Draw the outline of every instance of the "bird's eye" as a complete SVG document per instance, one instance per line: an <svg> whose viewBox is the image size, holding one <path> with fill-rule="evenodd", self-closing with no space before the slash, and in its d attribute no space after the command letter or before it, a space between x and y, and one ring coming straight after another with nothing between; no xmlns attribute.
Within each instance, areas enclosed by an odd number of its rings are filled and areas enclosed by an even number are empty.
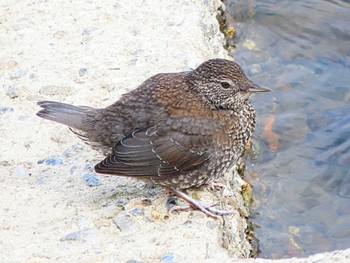
<svg viewBox="0 0 350 263"><path fill-rule="evenodd" d="M226 89L230 88L231 84L230 86L230 83L226 82L222 82L221 84L224 89Z"/></svg>

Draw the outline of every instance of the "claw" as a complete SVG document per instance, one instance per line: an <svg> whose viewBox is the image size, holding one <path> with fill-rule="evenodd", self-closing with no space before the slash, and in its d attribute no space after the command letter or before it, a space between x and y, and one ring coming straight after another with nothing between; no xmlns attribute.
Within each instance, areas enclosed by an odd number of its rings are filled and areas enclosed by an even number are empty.
<svg viewBox="0 0 350 263"><path fill-rule="evenodd" d="M169 212L176 211L181 211L189 209L191 207L199 210L206 214L206 215L211 217L217 219L221 216L231 214L235 211L232 211L220 210L213 207L212 206L204 205L198 201L192 198L188 195L181 191L173 188L169 188L174 194L189 203L189 205L185 206L175 206L169 209Z"/></svg>

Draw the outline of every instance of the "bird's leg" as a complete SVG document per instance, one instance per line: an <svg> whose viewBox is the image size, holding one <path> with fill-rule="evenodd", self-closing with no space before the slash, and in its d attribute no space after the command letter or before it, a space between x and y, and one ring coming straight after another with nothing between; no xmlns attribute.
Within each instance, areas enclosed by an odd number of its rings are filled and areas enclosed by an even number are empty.
<svg viewBox="0 0 350 263"><path fill-rule="evenodd" d="M216 219L220 217L217 216L221 216L230 214L234 212L234 211L219 210L211 206L205 205L194 199L190 197L190 196L179 190L169 187L169 191L170 190L177 196L189 203L189 205L185 206L176 206L170 209L169 212L175 211L178 210L185 210L191 207L195 209L197 209L209 216Z"/></svg>

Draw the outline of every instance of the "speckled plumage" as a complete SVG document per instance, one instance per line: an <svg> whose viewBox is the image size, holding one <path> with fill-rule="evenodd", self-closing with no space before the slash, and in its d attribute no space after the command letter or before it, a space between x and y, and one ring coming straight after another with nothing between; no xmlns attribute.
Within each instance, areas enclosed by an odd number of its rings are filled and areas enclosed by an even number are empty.
<svg viewBox="0 0 350 263"><path fill-rule="evenodd" d="M158 74L148 79L136 89L123 95L117 102L104 109L95 109L87 107L80 107L54 102L45 101L37 103L44 109L38 112L38 116L70 126L73 132L96 149L101 150L107 155L106 159L95 166L96 172L137 178L149 180L155 184L176 189L185 189L191 187L197 187L220 176L237 161L254 129L255 123L255 112L248 100L252 92L269 91L254 84L247 78L240 67L234 62L222 59L213 59L205 62L194 70L187 72Z"/></svg>

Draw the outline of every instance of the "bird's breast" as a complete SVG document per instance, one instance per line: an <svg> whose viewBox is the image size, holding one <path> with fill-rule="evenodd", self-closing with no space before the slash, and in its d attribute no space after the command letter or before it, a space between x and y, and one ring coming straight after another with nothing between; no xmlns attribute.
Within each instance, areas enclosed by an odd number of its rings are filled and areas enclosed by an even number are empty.
<svg viewBox="0 0 350 263"><path fill-rule="evenodd" d="M217 152L225 156L228 155L233 155L229 158L237 159L236 155L240 155L242 153L247 142L251 136L254 130L255 124L255 112L253 108L249 105L248 105L239 111L230 110L226 111L221 111L218 117L222 126L222 130L218 131L216 139L218 147Z"/></svg>

